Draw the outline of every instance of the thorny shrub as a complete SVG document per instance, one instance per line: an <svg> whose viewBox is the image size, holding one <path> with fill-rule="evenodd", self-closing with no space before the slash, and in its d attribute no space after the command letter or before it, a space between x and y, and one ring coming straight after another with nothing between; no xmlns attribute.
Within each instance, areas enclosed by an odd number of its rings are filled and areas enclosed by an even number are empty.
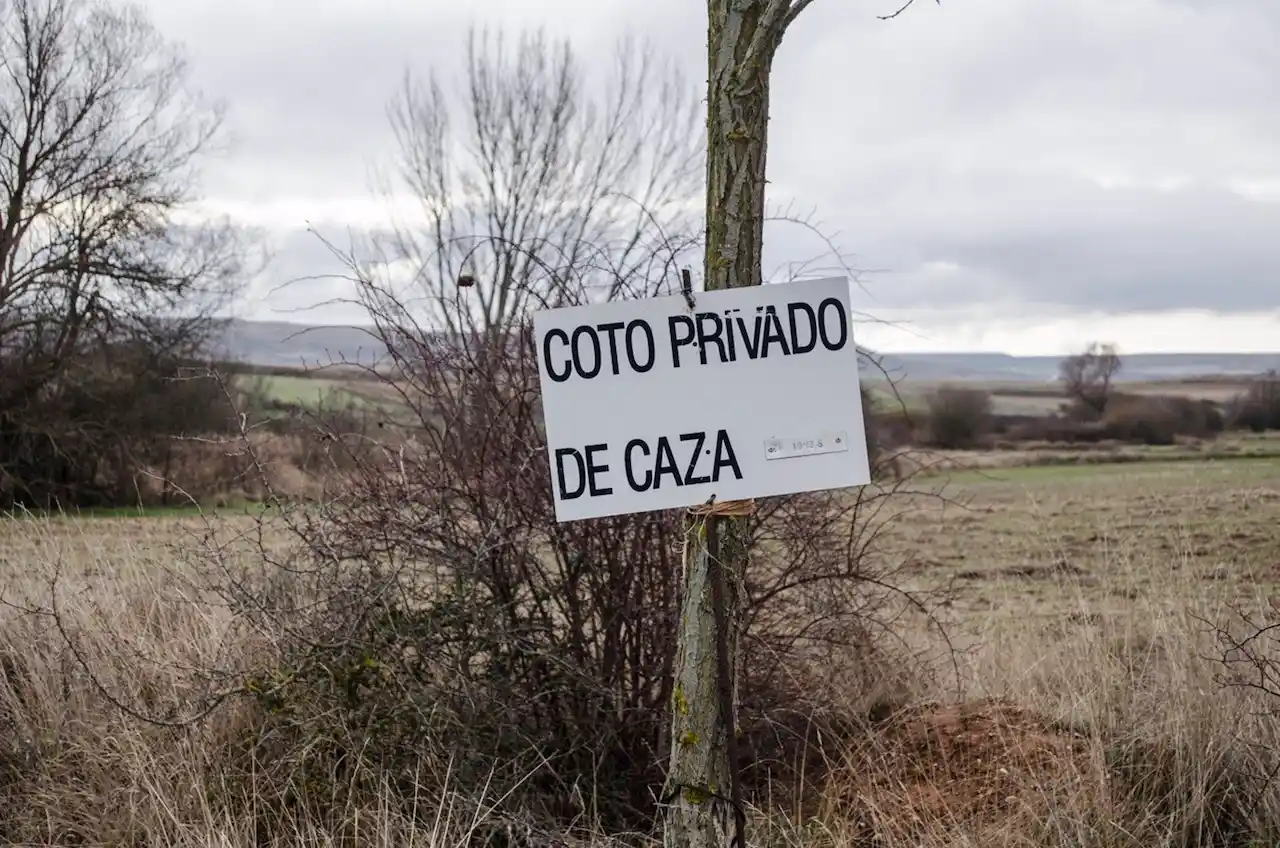
<svg viewBox="0 0 1280 848"><path fill-rule="evenodd" d="M320 798L323 806L344 805L389 783L409 797L414 785L451 783L484 787L508 809L544 819L591 821L613 830L650 827L664 776L681 577L682 515L668 511L560 524L555 519L542 432L536 360L528 325L518 332L443 339L381 317L395 362L382 378L400 395L406 415L383 423L376 462L366 448L345 458L341 485L304 510L280 502L277 516L298 544L286 552L263 549L247 560L210 548L210 575L242 617L279 646L280 661L255 673L249 684L263 711L257 742L245 754L273 816ZM740 721L753 765L744 771L747 788L774 793L811 776L819 751L800 756L818 732L834 734L902 697L905 646L891 640L905 613L931 618L927 599L892 588L893 566L879 555L880 534L896 517L908 479L854 491L769 499L759 504L743 619Z"/></svg>
<svg viewBox="0 0 1280 848"><path fill-rule="evenodd" d="M954 387L942 387L928 397L928 425L930 442L937 447L955 449L975 447L991 430L993 402L990 393L981 389Z"/></svg>

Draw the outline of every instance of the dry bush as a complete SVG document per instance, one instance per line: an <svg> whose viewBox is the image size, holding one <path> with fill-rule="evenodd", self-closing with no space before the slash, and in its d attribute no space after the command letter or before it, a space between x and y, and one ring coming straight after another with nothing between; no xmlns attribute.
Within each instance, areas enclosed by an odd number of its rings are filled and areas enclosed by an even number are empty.
<svg viewBox="0 0 1280 848"><path fill-rule="evenodd" d="M591 835L564 829L551 835L493 820L489 809L498 798L485 792L483 785L447 781L442 788L381 786L360 806L343 806L344 796L305 799L332 804L323 821L307 820L298 804L282 822L276 792L264 798L254 796L264 778L245 743L266 732L269 715L248 693L243 670L261 666L275 655L272 645L237 626L236 612L185 578L199 539L212 530L225 552L250 550L234 540L254 524L153 519L84 523L32 518L5 518L0 561L6 568L0 603L0 842L25 845L248 845L329 848L338 845L422 845L455 848L509 829L532 845L585 845ZM305 797L316 785L273 786L273 790ZM199 722L192 721L228 692L235 694ZM186 540L170 548L168 538Z"/></svg>
<svg viewBox="0 0 1280 848"><path fill-rule="evenodd" d="M159 541L189 534L222 552L228 569L254 565L258 523L187 522L74 524L31 519L7 530L0 558L6 567L0 632L0 839L10 844L260 845L415 844L457 846L505 838L508 845L609 845L587 816L559 829L509 815L499 783L467 780L462 741L427 735L413 739L421 766L396 782L376 757L317 762L336 745L358 745L377 724L359 725L343 702L342 666L314 657L331 675L325 696L349 723L317 716L306 701L321 675L278 688L249 669L299 667L281 643L255 633L242 613L192 578L197 546L168 548ZM1280 786L1275 779L1280 736L1273 714L1275 692L1228 685L1258 681L1259 663L1275 681L1274 607L1263 597L1248 605L1156 551L1135 550L1118 537L1106 565L1128 603L1076 600L1068 584L1053 608L1025 609L1026 592L995 581L986 589L994 610L960 634L973 645L963 656L964 702L921 700L906 708L855 677L826 673L832 715L867 713L865 720L810 748L759 752L791 758L786 768L797 772L809 762L827 775L802 798L780 806L762 792L751 815L751 843L802 848L1004 846L1131 848L1255 848L1280 838ZM356 692L361 698L408 699L417 691L396 668L386 682ZM802 721L774 715L779 742L815 736ZM260 540L282 565L293 548L284 515L281 536ZM194 725L190 711L233 689L242 693ZM595 787L584 781L571 791L577 804L592 807ZM122 712L120 705L182 726L157 726ZM456 744L459 758L439 760L428 747ZM286 769L277 757L292 750L298 769ZM306 729L312 748L289 748ZM441 717L443 734L466 731ZM536 782L537 758L520 779ZM636 834L629 844L653 844Z"/></svg>
<svg viewBox="0 0 1280 848"><path fill-rule="evenodd" d="M1251 382L1246 390L1232 401L1230 415L1231 426L1238 429L1247 429L1257 433L1269 430L1280 430L1280 377L1273 372Z"/></svg>
<svg viewBox="0 0 1280 848"><path fill-rule="evenodd" d="M1059 378L1063 382L1065 394L1071 400L1071 411L1074 417L1084 421L1098 420L1106 413L1113 394L1115 376L1122 370L1122 361L1115 345L1092 342L1082 352L1063 359L1059 366Z"/></svg>
<svg viewBox="0 0 1280 848"><path fill-rule="evenodd" d="M1111 392L1106 412L1097 420L1082 420L1077 414L1034 416L1001 416L994 428L1004 442L1013 444L1030 442L1070 445L1090 445L1102 442L1122 442L1151 445L1172 445L1180 438L1211 439L1221 434L1226 426L1225 416L1213 401L1174 396L1129 395Z"/></svg>
<svg viewBox="0 0 1280 848"><path fill-rule="evenodd" d="M323 420L316 425L335 469L319 502L302 509L270 497L296 548L234 564L212 546L201 573L281 657L257 670L252 689L266 718L247 755L255 764L255 796L270 814L318 821L391 791L408 810L417 786L490 785L505 809L552 821L588 820L613 829L650 828L665 773L685 527L678 511L561 524L555 521L529 316L534 308L669 294L677 261L698 239L700 222L690 214L701 180L696 101L678 83L646 73L645 56L620 55L617 87L603 103L589 103L568 48L526 36L508 58L500 41L472 40L463 106L475 144L452 146L443 89L409 82L393 109L406 190L420 194L431 225L400 227L377 243L379 262L349 262L357 290L389 359L368 376L398 402L399 414L355 443ZM880 555L880 532L895 519L901 481L848 493L768 500L759 505L741 622L743 729L759 760L749 779L780 782L816 727L855 723L859 710L830 700L837 681L856 681L871 703L889 698L911 652L893 641L898 615L930 613L920 597L892 589L894 561ZM435 201L459 184L478 188L472 204L442 206ZM405 292L402 265L418 268Z"/></svg>
<svg viewBox="0 0 1280 848"><path fill-rule="evenodd" d="M909 412L901 401L881 400L864 382L860 387L860 392L868 456L873 480L879 481L888 478L901 478L904 474L904 466L909 465L909 455L915 426ZM876 368L880 368L879 362L870 354L863 354ZM897 389L891 381L889 387Z"/></svg>
<svg viewBox="0 0 1280 848"><path fill-rule="evenodd" d="M1119 395L1113 398L1103 418L1102 430L1107 438L1150 445L1170 445L1175 443L1178 437L1213 438L1226 429L1224 416L1211 401L1175 396L1145 396Z"/></svg>
<svg viewBox="0 0 1280 848"><path fill-rule="evenodd" d="M0 838L9 844L157 844L180 839L186 826L207 822L219 808L217 772L228 746L244 733L244 712L232 709L207 725L179 730L139 721L115 708L113 696L166 720L182 721L203 681L190 673L193 667L214 668L255 647L234 637L228 612L200 596L148 544L130 545L89 525L69 534L62 520L8 518L0 532L24 568L6 568L0 613Z"/></svg>
<svg viewBox="0 0 1280 848"><path fill-rule="evenodd" d="M1227 429L1227 420L1223 409L1212 400L1173 396L1164 399L1172 406L1178 421L1178 428L1181 434L1202 439L1215 438Z"/></svg>
<svg viewBox="0 0 1280 848"><path fill-rule="evenodd" d="M315 501L353 470L356 462L373 461L375 436L382 433L389 412L371 404L360 404L335 391L313 406L281 403L271 398L265 387L258 381L231 381L215 370L203 370L171 381L204 399L202 429L166 431L163 424L153 452L131 457L131 506L221 505L272 500Z"/></svg>
<svg viewBox="0 0 1280 848"><path fill-rule="evenodd" d="M1037 438L1029 434L1035 431L1033 429L1041 426L1052 416L1039 414L996 414L992 416L991 431L992 435L1011 440Z"/></svg>
<svg viewBox="0 0 1280 848"><path fill-rule="evenodd" d="M285 656L253 679L266 719L252 756L261 779L255 795L277 812L296 802L282 787L312 786L320 805L306 811L319 820L334 808L367 803L381 788L491 784L507 796L505 807L561 823L586 816L611 830L649 827L664 774L681 576L682 517L669 511L563 524L555 521L540 427L536 362L527 326L499 347L464 340L452 345L384 323L387 336L400 339L397 385L422 418L395 436L397 447L380 462L356 461L342 488L305 512L281 509L299 547L287 561L263 555L258 573L235 572L222 591ZM744 697L741 723L754 763L744 776L757 792L813 775L796 773L795 752L813 744L819 728L846 729L903 692L904 647L893 642L895 617L908 608L927 619L925 600L890 588L893 562L879 557L879 536L896 517L900 481L886 489L767 500L756 516L752 570L747 576L741 686ZM851 687L865 692L865 702L854 709L843 696Z"/></svg>
<svg viewBox="0 0 1280 848"><path fill-rule="evenodd" d="M1103 431L1107 438L1127 442L1136 442L1149 445L1173 445L1178 434L1177 418L1172 411L1157 401L1146 398L1125 398L1117 400L1110 405L1103 418Z"/></svg>
<svg viewBox="0 0 1280 848"><path fill-rule="evenodd" d="M975 447L990 433L992 421L992 399L989 392L979 389L955 387L941 387L927 398L929 440L934 446L946 449L958 449Z"/></svg>
<svg viewBox="0 0 1280 848"><path fill-rule="evenodd" d="M40 508L135 505L165 502L165 494L150 477L169 478L190 461L192 439L215 439L236 433L236 408L253 412L257 401L244 391L229 395L224 386L204 369L191 367L188 359L141 345L111 345L63 365L63 375L56 387L22 409L22 415L0 419L0 505ZM215 494L230 472L227 461L221 461L200 476L209 477L208 482L194 478L183 481L188 487L213 486L199 494Z"/></svg>
<svg viewBox="0 0 1280 848"><path fill-rule="evenodd" d="M817 807L791 819L789 831L776 818L772 826L804 846L1026 846L1122 848L1244 848L1273 844L1280 835L1280 735L1264 694L1221 687L1213 657L1220 644L1208 622L1221 615L1228 596L1217 596L1192 577L1168 579L1168 565L1153 552L1126 550L1121 539L1107 568L1129 576L1134 602L1120 611L1063 597L1068 607L1035 615L996 612L976 624L965 660L966 702L917 705L885 720L850 752ZM992 585L993 607L1006 610L1024 602L1025 595L1005 597ZM1160 582L1151 583L1151 569L1160 569ZM1241 679L1257 679L1250 666Z"/></svg>
<svg viewBox="0 0 1280 848"><path fill-rule="evenodd" d="M1102 423L1097 421L1081 421L1072 416L1059 415L1055 413L1044 416L1033 416L1011 423L1004 436L1007 440L1015 442L1037 442L1063 444L1095 444L1109 439Z"/></svg>

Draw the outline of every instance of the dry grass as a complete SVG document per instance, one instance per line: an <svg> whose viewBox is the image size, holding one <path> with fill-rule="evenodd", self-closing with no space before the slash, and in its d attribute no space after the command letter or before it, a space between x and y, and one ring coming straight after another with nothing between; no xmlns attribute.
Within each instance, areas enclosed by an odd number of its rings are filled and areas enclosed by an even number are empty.
<svg viewBox="0 0 1280 848"><path fill-rule="evenodd" d="M1280 459L1280 436L1271 432L1262 434L1234 433L1208 440L1185 438L1172 445L1145 445L1107 441L1071 444L1031 441L1003 444L991 449L945 450L920 451L903 457L905 463L926 474L952 474L958 471L986 471L1047 466L1112 464L1189 461L1199 463L1216 460L1253 460Z"/></svg>
<svg viewBox="0 0 1280 848"><path fill-rule="evenodd" d="M1280 730L1255 695L1219 686L1209 623L1228 620L1231 604L1260 607L1280 583L1280 462L1242 459L1229 462L1046 467L956 474L950 492L964 508L921 502L912 520L900 522L892 541L920 586L953 586L950 627L961 653L956 674L849 745L832 778L796 809L760 811L753 820L753 845L830 846L1231 846L1274 844L1280 822L1280 792L1267 780ZM190 582L192 549L209 528L198 517L0 520L0 587L8 603L47 608L54 577L61 629L48 616L6 607L0 621L0 839L27 844L240 845L256 841L255 802L236 770L236 747L256 721L252 705L231 703L198 727L178 730L141 723L113 708L104 692L160 715L188 700L192 668L260 665L272 648L234 629L233 618ZM464 845L492 802L479 786L422 796L416 825L385 807L345 811L346 831L318 833L300 824L289 844ZM224 518L217 525L220 535L249 527L248 519ZM564 836L567 844L604 844L601 838Z"/></svg>

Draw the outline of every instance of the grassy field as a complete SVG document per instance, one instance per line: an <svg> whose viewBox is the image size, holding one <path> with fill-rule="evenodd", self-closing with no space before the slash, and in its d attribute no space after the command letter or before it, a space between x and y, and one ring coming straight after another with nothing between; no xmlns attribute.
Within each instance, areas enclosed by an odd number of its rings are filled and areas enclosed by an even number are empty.
<svg viewBox="0 0 1280 848"><path fill-rule="evenodd" d="M895 386L867 374L866 379L872 394L885 410L903 406L912 413L926 410L926 398L944 385L956 385L988 391L992 394L993 412L998 415L1046 415L1057 411L1064 402L1060 386L1050 383L963 380L946 382L904 379ZM397 399L393 389L364 375L347 375L326 369L312 373L276 374L256 377L242 376L240 380L258 380L268 397L282 403L314 408L322 404L394 404ZM1221 380L1177 380L1146 382L1125 382L1120 387L1120 391L1141 395L1165 395L1210 400L1224 405L1242 391L1243 381Z"/></svg>
<svg viewBox="0 0 1280 848"><path fill-rule="evenodd" d="M1059 627L1086 606L1093 621L1129 615L1136 596L1159 596L1170 581L1199 587L1196 595L1242 599L1280 586L1280 459L1213 462L1154 462L1092 466L1048 466L961 472L948 476L947 493L958 503L923 512L932 520L905 522L894 537L901 550L912 552L915 573L950 582L956 589L955 609L968 621L987 624L992 617L1016 617L1024 621L1043 620Z"/></svg>
<svg viewBox="0 0 1280 848"><path fill-rule="evenodd" d="M1076 444L1025 442L1004 448L913 451L904 458L910 466L930 475L944 474L953 475L958 472L981 473L1010 468L1057 468L1064 466L1189 462L1204 463L1280 459L1280 433L1231 433L1212 440L1185 439L1170 445L1147 445L1110 442Z"/></svg>
<svg viewBox="0 0 1280 848"><path fill-rule="evenodd" d="M929 484L945 483L946 502L921 497L892 528L884 543L885 555L904 564L908 588L946 592L940 614L958 654L940 660L936 676L912 685L911 708L832 766L834 775L805 809L754 815L755 844L832 848L874 846L1250 846L1276 843L1255 837L1280 825L1280 794L1272 783L1248 783L1269 767L1280 733L1263 711L1268 699L1220 685L1210 624L1230 621L1233 606L1259 610L1280 586L1280 460L1256 457L1216 462L1170 462L984 469L930 477ZM230 615L183 581L184 563L196 544L208 544L210 527L198 515L171 513L148 516L105 514L93 518L0 518L3 651L26 662L21 682L0 662L0 732L48 741L49 760L30 769L41 826L65 839L75 824L84 842L165 844L180 823L186 844L248 844L252 823L217 820L200 799L217 788L216 753L247 719L233 707L200 731L176 734L131 720L106 706L100 692L154 691L159 704L182 688L180 669L253 650L252 641L230 629ZM461 845L477 811L443 797L422 799L444 811L434 834L374 810L363 811L363 839L373 844ZM56 572L67 637L19 608L38 605ZM1228 816L1245 817L1248 838L1193 841L1191 831ZM93 680L67 672L68 637L99 671ZM228 514L216 526L226 537L254 527L252 516ZM125 634L144 660L112 661ZM317 834L299 834L296 844L333 844ZM927 641L924 631L902 633L907 640ZM1230 786L1254 786L1243 801Z"/></svg>
<svg viewBox="0 0 1280 848"><path fill-rule="evenodd" d="M1057 411L1064 402L1060 385L1050 383L962 380L947 382L905 379L895 387L882 380L869 379L868 386L887 409L903 404L910 412L926 409L926 398L944 385L955 385L988 391L992 394L993 412L998 415L1044 415ZM1243 381L1223 380L1178 380L1119 383L1118 391L1141 395L1162 395L1211 400L1218 403L1227 403L1242 391Z"/></svg>

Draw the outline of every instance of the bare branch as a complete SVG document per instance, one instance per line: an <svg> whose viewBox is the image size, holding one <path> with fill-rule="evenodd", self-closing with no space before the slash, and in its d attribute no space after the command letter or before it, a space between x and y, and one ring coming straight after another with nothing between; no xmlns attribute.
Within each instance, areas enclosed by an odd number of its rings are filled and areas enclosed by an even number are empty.
<svg viewBox="0 0 1280 848"><path fill-rule="evenodd" d="M1080 411L1094 417L1099 417L1106 413L1112 399L1114 378L1122 370L1122 360L1114 344L1100 344L1093 341L1081 353L1067 357L1059 364L1059 376L1063 383L1065 392L1076 404Z"/></svg>
<svg viewBox="0 0 1280 848"><path fill-rule="evenodd" d="M915 0L907 0L904 4L895 11L888 15L876 16L881 20L890 20L895 18L902 14L914 4ZM940 0L934 0L939 6L940 4Z"/></svg>
<svg viewBox="0 0 1280 848"><path fill-rule="evenodd" d="M815 1L813 0L792 0L792 7L787 13L784 19L783 24L784 29L789 27L800 14L810 5Z"/></svg>
<svg viewBox="0 0 1280 848"><path fill-rule="evenodd" d="M517 322L533 307L654 294L682 253L698 241L696 214L702 159L697 97L676 69L659 67L647 45L624 41L616 52L613 73L602 85L593 85L582 73L567 43L550 41L540 33L524 33L510 46L501 31L479 30L469 40L466 83L451 97L432 75L424 82L409 74L389 111L400 151L397 173L382 186L388 199L410 197L417 209L411 218L399 213L389 231L375 236L361 267L383 296L391 290L426 325L450 334L485 333Z"/></svg>

